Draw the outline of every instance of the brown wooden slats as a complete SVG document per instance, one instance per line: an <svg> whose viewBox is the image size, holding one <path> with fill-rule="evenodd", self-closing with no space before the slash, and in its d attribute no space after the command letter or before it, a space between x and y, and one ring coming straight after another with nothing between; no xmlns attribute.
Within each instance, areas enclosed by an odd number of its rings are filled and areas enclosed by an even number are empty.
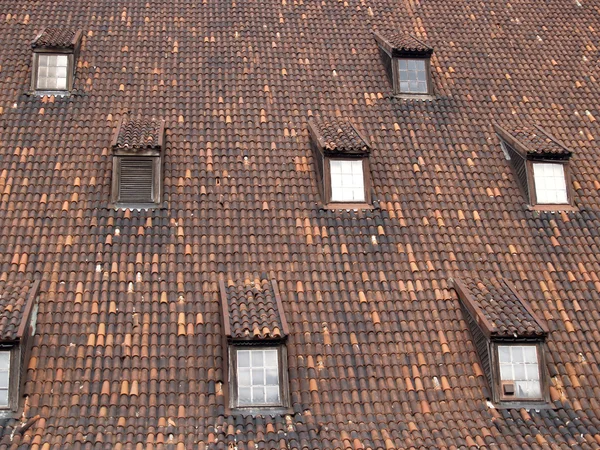
<svg viewBox="0 0 600 450"><path fill-rule="evenodd" d="M153 157L120 157L120 164L119 195L119 202L134 203L150 203L154 202L154 178L155 162Z"/></svg>

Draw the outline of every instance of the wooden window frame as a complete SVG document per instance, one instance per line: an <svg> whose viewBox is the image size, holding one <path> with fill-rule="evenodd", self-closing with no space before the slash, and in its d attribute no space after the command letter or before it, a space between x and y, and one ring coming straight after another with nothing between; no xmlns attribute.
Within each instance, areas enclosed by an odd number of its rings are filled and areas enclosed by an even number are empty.
<svg viewBox="0 0 600 450"><path fill-rule="evenodd" d="M162 156L153 151L148 154L140 153L121 153L113 155L112 172L112 180L111 207L119 209L151 209L158 208L162 205L163 187L163 176L162 169L163 165ZM153 184L154 202L142 203L128 202L120 200L119 191L120 193L120 175L121 159L130 157L151 158L154 160L154 175Z"/></svg>
<svg viewBox="0 0 600 450"><path fill-rule="evenodd" d="M576 210L573 199L574 199L574 195L571 177L571 168L568 160L560 160L544 158L526 158L527 179L529 195L529 202L531 210L546 211L565 211ZM563 166L566 187L567 201L566 203L555 204L545 203L538 203L537 198L537 191L534 174L533 165L536 163L559 164Z"/></svg>
<svg viewBox="0 0 600 450"><path fill-rule="evenodd" d="M33 52L32 61L32 72L30 90L35 93L42 95L53 95L60 94L65 95L71 92L73 88L75 71L75 53L73 50L47 49L37 49ZM38 89L38 74L39 56L43 54L48 55L68 55L67 78L67 85L66 89Z"/></svg>
<svg viewBox="0 0 600 450"><path fill-rule="evenodd" d="M228 373L228 385L226 402L227 408L227 414L253 415L278 414L291 414L290 403L289 378L288 372L287 351L286 344L282 341L273 341L255 340L251 341L230 342L227 344L228 352L226 373ZM237 350L248 350L271 349L276 349L278 353L279 380L280 404L253 405L238 405L237 362Z"/></svg>
<svg viewBox="0 0 600 450"><path fill-rule="evenodd" d="M324 205L325 209L372 209L372 196L371 198L372 182L370 168L370 164L368 156L336 155L338 156L323 156L323 185ZM330 164L331 160L339 160L343 161L358 160L362 160L364 191L364 201L353 202L341 201L332 201L331 170Z"/></svg>
<svg viewBox="0 0 600 450"><path fill-rule="evenodd" d="M490 342L490 365L492 373L492 388L493 402L500 406L509 408L531 406L537 408L550 404L549 389L549 381L546 367L545 342L540 340L494 340ZM540 398L522 398L503 395L503 386L500 374L500 368L498 350L499 346L513 346L535 346L537 352L540 388L541 394Z"/></svg>
<svg viewBox="0 0 600 450"><path fill-rule="evenodd" d="M395 95L401 96L407 98L416 98L431 97L434 95L432 78L431 73L431 65L430 56L414 55L407 55L405 56L393 56L392 58L393 90ZM422 93L412 92L404 92L400 90L400 80L399 61L402 60L425 60L426 79L427 87L427 92Z"/></svg>

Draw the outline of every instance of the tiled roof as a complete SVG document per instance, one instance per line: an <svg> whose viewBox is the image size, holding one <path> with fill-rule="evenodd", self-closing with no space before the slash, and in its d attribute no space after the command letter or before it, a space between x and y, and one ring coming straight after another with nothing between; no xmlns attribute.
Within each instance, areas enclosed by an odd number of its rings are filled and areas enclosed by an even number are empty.
<svg viewBox="0 0 600 450"><path fill-rule="evenodd" d="M161 148L163 144L164 122L163 120L145 118L143 119L123 119L115 133L115 137L113 141L113 148L132 150L138 150L152 148Z"/></svg>
<svg viewBox="0 0 600 450"><path fill-rule="evenodd" d="M289 0L162 2L154 0L36 1L4 0L0 9L0 228L0 274L41 278L37 329L25 375L26 419L41 417L26 429L10 420L0 441L0 450L111 449L201 450L250 449L595 449L599 447L600 249L600 118L597 58L600 20L593 1L478 1L293 1ZM545 340L552 409L497 409L487 405L488 386L459 301L447 278L481 279L504 275L551 330ZM237 282L263 272L278 282L289 327L287 344L292 415L272 417L233 417L225 414L227 379L219 284L221 273ZM513 121L539 124L575 152L570 164L575 211L555 213L530 211L491 124ZM322 210L306 118L316 115L349 119L369 138L373 210ZM109 209L112 170L111 137L121 117L154 116L168 122L164 164L164 207L146 211ZM396 29L436 44L430 67L435 98L395 99L372 30L395 21ZM30 96L31 41L42 28L57 25L86 31L70 98Z"/></svg>
<svg viewBox="0 0 600 450"><path fill-rule="evenodd" d="M573 152L539 126L524 125L512 126L505 126L497 125L496 128L500 135L503 139L512 138L516 142L512 143L520 150L529 155L549 156L570 157Z"/></svg>
<svg viewBox="0 0 600 450"><path fill-rule="evenodd" d="M28 279L19 279L12 281L0 281L0 342L10 342L21 338L25 329L23 325L24 321L28 320L35 298L38 282Z"/></svg>
<svg viewBox="0 0 600 450"><path fill-rule="evenodd" d="M361 135L349 120L316 117L309 119L308 124L312 136L322 151L326 154L366 154L370 152L370 146L366 139Z"/></svg>
<svg viewBox="0 0 600 450"><path fill-rule="evenodd" d="M461 294L461 300L467 304L467 308L487 336L502 338L529 338L534 337L541 338L546 336L547 331L529 307L524 299L520 298L514 287L506 279L491 277L487 277L480 280L464 279L455 281L455 287Z"/></svg>
<svg viewBox="0 0 600 450"><path fill-rule="evenodd" d="M74 48L81 33L77 30L70 29L62 27L58 28L54 27L47 27L42 33L38 35L32 43L32 48L59 48L70 49Z"/></svg>
<svg viewBox="0 0 600 450"><path fill-rule="evenodd" d="M373 33L376 39L389 53L393 53L395 55L399 55L404 53L409 54L419 54L430 55L434 49L412 35L399 32L391 32L374 31Z"/></svg>
<svg viewBox="0 0 600 450"><path fill-rule="evenodd" d="M225 334L231 339L253 339L282 338L287 335L287 324L277 286L275 280L262 279L246 280L236 283L230 279L221 289L223 315L225 322Z"/></svg>

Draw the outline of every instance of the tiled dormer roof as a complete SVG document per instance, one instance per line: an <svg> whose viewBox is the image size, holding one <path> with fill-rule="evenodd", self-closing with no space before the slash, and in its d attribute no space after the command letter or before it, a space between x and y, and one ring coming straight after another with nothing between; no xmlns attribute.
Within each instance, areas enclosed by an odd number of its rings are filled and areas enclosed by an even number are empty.
<svg viewBox="0 0 600 450"><path fill-rule="evenodd" d="M20 339L25 331L27 322L31 312L37 293L39 282L27 279L12 281L4 281L0 282L0 342L8 342Z"/></svg>
<svg viewBox="0 0 600 450"><path fill-rule="evenodd" d="M238 283L231 281L220 283L222 309L225 331L228 338L235 339L280 339L286 337L289 332L276 282L265 278L255 280L246 280Z"/></svg>
<svg viewBox="0 0 600 450"><path fill-rule="evenodd" d="M538 156L555 157L563 159L569 158L573 152L558 140L553 137L541 127L537 125L516 125L512 126L495 124L496 131L501 137L518 151L527 156Z"/></svg>
<svg viewBox="0 0 600 450"><path fill-rule="evenodd" d="M389 33L378 31L374 31L373 34L376 40L383 49L394 56L411 55L421 55L425 56L433 54L433 48L410 34L398 33Z"/></svg>
<svg viewBox="0 0 600 450"><path fill-rule="evenodd" d="M36 49L41 48L69 49L73 49L77 46L82 34L80 30L76 30L64 28L54 28L50 27L45 29L42 33L38 35L32 43L32 48Z"/></svg>
<svg viewBox="0 0 600 450"><path fill-rule="evenodd" d="M122 120L117 129L113 138L113 148L117 149L133 151L139 151L149 149L161 149L163 145L165 121L153 118L143 118L141 119L126 119Z"/></svg>
<svg viewBox="0 0 600 450"><path fill-rule="evenodd" d="M309 129L312 138L321 151L325 154L337 154L360 155L368 154L371 149L370 145L366 139L362 136L350 121L341 119L314 117L308 120Z"/></svg>
<svg viewBox="0 0 600 450"><path fill-rule="evenodd" d="M505 279L489 277L481 280L464 279L460 280L454 280L454 286L458 293L463 304L484 333L488 338L543 338L547 333L547 329L537 318L531 309L518 293L512 284Z"/></svg>

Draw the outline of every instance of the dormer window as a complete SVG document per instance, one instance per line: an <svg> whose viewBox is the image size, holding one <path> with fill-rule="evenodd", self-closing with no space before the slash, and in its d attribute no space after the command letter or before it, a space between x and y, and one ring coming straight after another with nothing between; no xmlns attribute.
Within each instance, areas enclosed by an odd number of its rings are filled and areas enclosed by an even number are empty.
<svg viewBox="0 0 600 450"><path fill-rule="evenodd" d="M16 417L22 405L23 393L23 380L30 356L32 339L35 332L37 313L37 304L40 282L27 279L0 282L0 401L0 419Z"/></svg>
<svg viewBox="0 0 600 450"><path fill-rule="evenodd" d="M47 28L32 42L33 54L31 89L36 92L46 94L65 94L72 90L77 57L79 53L82 36L82 31L60 28Z"/></svg>
<svg viewBox="0 0 600 450"><path fill-rule="evenodd" d="M112 206L119 208L137 208L146 209L161 205L163 184L162 175L162 163L165 141L164 137L165 133L164 121L155 119L141 119L137 120L121 120L113 138L113 169L112 192Z"/></svg>
<svg viewBox="0 0 600 450"><path fill-rule="evenodd" d="M501 146L506 158L510 163L520 187L532 209L539 210L574 210L571 186L569 160L573 152L539 126L527 126L503 127L495 124L495 129L501 140Z"/></svg>
<svg viewBox="0 0 600 450"><path fill-rule="evenodd" d="M545 340L548 330L518 293L515 287L508 280L490 277L480 280L454 280L454 288L458 294L465 317L471 331L472 337L483 368L487 368L486 377L491 389L491 400L504 407L519 407L525 404L543 405L549 401L548 385L544 359Z"/></svg>
<svg viewBox="0 0 600 450"><path fill-rule="evenodd" d="M371 149L367 141L349 121L344 120L317 118L311 118L308 123L311 139L311 144L316 165L319 188L324 207L328 209L358 209L371 208L370 177L369 156Z"/></svg>
<svg viewBox="0 0 600 450"><path fill-rule="evenodd" d="M374 36L379 46L380 54L395 94L406 96L414 96L433 95L431 76L430 61L433 49L412 35L397 34L386 34L374 31Z"/></svg>
<svg viewBox="0 0 600 450"><path fill-rule="evenodd" d="M279 292L275 281L262 278L238 283L220 281L222 315L228 350L228 412L232 414L250 415L261 414L288 414L290 410L286 340L288 333L288 329Z"/></svg>

